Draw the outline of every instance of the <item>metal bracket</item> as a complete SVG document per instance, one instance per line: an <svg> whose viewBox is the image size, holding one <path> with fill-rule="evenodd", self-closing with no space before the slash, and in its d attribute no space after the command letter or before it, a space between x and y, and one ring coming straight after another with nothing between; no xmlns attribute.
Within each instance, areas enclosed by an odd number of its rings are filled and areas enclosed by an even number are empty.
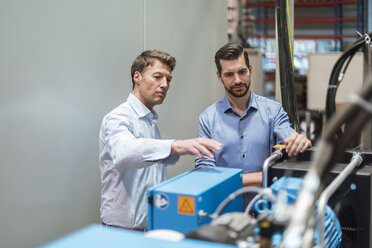
<svg viewBox="0 0 372 248"><path fill-rule="evenodd" d="M372 47L371 37L367 34L369 33L365 33L363 36L360 32L356 31L359 36L362 37L364 36L365 38L364 37L366 44L368 44Z"/></svg>

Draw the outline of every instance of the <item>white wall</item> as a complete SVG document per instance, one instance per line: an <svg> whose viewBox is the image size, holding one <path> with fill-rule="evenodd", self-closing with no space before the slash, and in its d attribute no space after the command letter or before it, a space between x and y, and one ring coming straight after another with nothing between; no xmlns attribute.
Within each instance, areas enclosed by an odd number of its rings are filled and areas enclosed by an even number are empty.
<svg viewBox="0 0 372 248"><path fill-rule="evenodd" d="M215 50L226 42L226 4L224 0L109 0L105 1L91 0L80 1L34 0L0 0L0 144L1 165L0 184L0 247L33 247L48 242L91 223L99 222L100 183L98 161L98 133L101 120L105 113L126 99L131 89L129 69L133 59L145 48L166 50L178 59L171 88L165 103L157 108L160 115L159 125L164 137L185 138L196 136L197 118L201 111L224 94L216 78L213 60ZM172 176L193 167L193 156L186 156L168 173Z"/></svg>

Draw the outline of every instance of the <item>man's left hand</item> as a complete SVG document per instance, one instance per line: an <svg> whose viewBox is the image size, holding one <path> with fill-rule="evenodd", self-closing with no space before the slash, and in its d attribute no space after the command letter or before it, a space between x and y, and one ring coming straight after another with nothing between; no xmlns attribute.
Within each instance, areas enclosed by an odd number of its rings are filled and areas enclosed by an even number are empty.
<svg viewBox="0 0 372 248"><path fill-rule="evenodd" d="M290 156L296 155L301 152L302 153L310 147L312 146L312 144L310 140L306 138L303 134L300 134L296 132L294 132L294 133L284 140L284 144L287 144L286 151L289 157Z"/></svg>

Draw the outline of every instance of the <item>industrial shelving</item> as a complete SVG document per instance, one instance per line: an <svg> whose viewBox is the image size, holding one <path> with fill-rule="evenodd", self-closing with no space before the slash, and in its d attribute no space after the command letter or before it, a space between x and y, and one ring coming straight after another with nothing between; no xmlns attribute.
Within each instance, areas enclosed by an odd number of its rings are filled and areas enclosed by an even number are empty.
<svg viewBox="0 0 372 248"><path fill-rule="evenodd" d="M333 0L331 1L323 0L294 1L294 35L295 47L297 42L313 42L317 45L326 43L329 44L329 51L342 51L347 43L356 40L358 37L357 31L364 33L363 13L362 8L365 0ZM275 1L251 0L245 0L243 8L245 8L244 13L249 13L240 20L250 27L249 33L242 35L244 37L249 37L248 43L261 49L264 53L263 59L264 63L264 87L270 86L266 96L272 97L273 82L275 81L275 68L271 65L266 69L265 61L270 61L275 60L275 53L272 52L273 42L275 43ZM300 108L306 108L303 103L306 99L303 93L306 89L306 74L295 72L295 81L297 86L301 89L298 97ZM319 51L309 51L313 53ZM267 50L271 51L270 55ZM254 41L251 44L253 37Z"/></svg>
<svg viewBox="0 0 372 248"><path fill-rule="evenodd" d="M363 15L362 8L364 0L319 1L299 1L294 3L294 24L295 26L294 39L332 39L338 41L340 45L338 50L342 50L342 41L345 39L355 39L358 37L356 32L352 33L346 33L344 29L346 24L353 23L352 29L362 32L364 31ZM274 12L275 2L259 1L254 2L250 1L246 1L246 8L255 10L254 17L244 20L245 21L254 23L256 32L252 33L253 37L266 39L275 38L273 33L275 21ZM315 24L318 26L329 24L333 24L332 32L325 34L296 34L302 29L300 24ZM317 7L321 8L332 7L333 9L329 8L328 12L329 16L318 16L318 11ZM301 10L311 12L312 17L303 17L295 14ZM345 17L344 8L346 6L353 6L352 10L347 11L349 15ZM354 16L350 16L351 12ZM311 26L315 30L314 25Z"/></svg>

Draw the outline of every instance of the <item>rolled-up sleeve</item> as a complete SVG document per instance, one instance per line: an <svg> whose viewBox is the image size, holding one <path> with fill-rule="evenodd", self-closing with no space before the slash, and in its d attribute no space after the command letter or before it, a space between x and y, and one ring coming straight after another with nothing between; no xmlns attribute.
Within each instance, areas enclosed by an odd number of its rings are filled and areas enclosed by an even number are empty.
<svg viewBox="0 0 372 248"><path fill-rule="evenodd" d="M274 134L276 138L278 143L281 143L295 131L291 126L290 121L289 123L289 118L287 114L284 110L282 106L279 106L277 111L275 115L274 122Z"/></svg>
<svg viewBox="0 0 372 248"><path fill-rule="evenodd" d="M127 169L142 168L147 166L151 166L154 162L161 162L171 164L178 162L179 156L171 156L171 145L174 140L167 140L148 138L139 138L134 135L133 126L129 119L113 117L110 117L105 120L103 127L104 138L107 145L107 152L112 159L113 163L118 167Z"/></svg>

